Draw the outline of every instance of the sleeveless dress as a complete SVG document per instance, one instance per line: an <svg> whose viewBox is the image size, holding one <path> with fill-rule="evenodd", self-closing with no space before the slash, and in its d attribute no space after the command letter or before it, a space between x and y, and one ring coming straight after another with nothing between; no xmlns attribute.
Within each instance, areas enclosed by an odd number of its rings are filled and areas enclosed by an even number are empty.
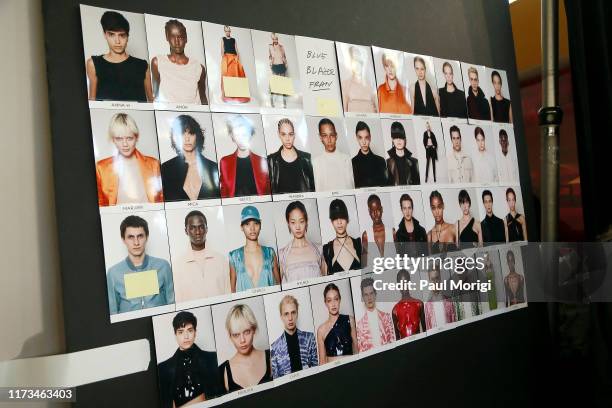
<svg viewBox="0 0 612 408"><path fill-rule="evenodd" d="M272 271L275 252L273 248L265 246L261 246L262 251L263 263L258 282L253 283L246 269L244 251L244 247L237 248L229 253L229 262L236 272L236 291L238 292L254 288L255 287L263 287L275 285Z"/></svg>
<svg viewBox="0 0 612 408"><path fill-rule="evenodd" d="M511 213L507 213L506 219L508 230L508 242L523 241L524 239L522 227L518 220L522 216L519 212L514 218Z"/></svg>
<svg viewBox="0 0 612 408"><path fill-rule="evenodd" d="M221 376L222 379L225 371L227 373L228 385L228 392L231 392L243 389L243 387L236 383L234 381L229 360L227 360L219 367ZM270 350L266 348L265 352L266 366L266 371L264 375L256 385L261 384L272 381L271 369L270 356Z"/></svg>
<svg viewBox="0 0 612 408"><path fill-rule="evenodd" d="M353 344L351 334L350 319L348 315L339 314L338 318L324 340L325 352L328 357L332 357L348 355L354 354L352 348Z"/></svg>

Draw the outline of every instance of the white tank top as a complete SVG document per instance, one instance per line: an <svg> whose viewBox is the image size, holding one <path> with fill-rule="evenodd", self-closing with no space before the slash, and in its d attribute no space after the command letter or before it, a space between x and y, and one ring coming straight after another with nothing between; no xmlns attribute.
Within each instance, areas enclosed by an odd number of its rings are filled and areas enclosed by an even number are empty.
<svg viewBox="0 0 612 408"><path fill-rule="evenodd" d="M202 71L202 67L200 63L190 58L188 63L184 65L175 64L170 61L166 55L159 55L157 58L160 77L160 86L157 101L161 102L182 103L199 104L201 103L198 86Z"/></svg>

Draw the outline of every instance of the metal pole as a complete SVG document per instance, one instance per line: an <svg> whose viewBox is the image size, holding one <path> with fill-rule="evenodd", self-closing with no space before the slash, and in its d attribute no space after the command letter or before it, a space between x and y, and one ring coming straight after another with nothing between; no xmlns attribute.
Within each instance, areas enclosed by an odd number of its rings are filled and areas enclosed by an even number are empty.
<svg viewBox="0 0 612 408"><path fill-rule="evenodd" d="M558 104L558 0L542 0L541 7L542 83L542 94L543 104L538 113L541 132L542 161L541 166L541 239L548 248L545 252L549 262L551 274L549 282L554 299L558 299L557 295L559 283L558 274L558 251L548 243L557 241L558 235L559 193L559 129L562 119L562 111ZM559 305L553 302L548 304L549 320L549 327L553 348L557 351L559 342L558 331L559 327L558 323Z"/></svg>
<svg viewBox="0 0 612 408"><path fill-rule="evenodd" d="M541 230L541 241L546 242L553 242L557 240L558 234L558 221L559 207L558 203L559 187L559 128L562 118L562 111L558 104L558 0L542 0L542 29L541 33L542 55L542 106L538 113L542 139L542 164L541 201L542 205Z"/></svg>

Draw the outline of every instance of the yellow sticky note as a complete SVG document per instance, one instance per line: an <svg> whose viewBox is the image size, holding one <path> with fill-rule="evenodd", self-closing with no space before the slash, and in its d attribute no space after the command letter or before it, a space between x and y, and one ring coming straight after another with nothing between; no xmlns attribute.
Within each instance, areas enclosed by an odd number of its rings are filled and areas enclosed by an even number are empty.
<svg viewBox="0 0 612 408"><path fill-rule="evenodd" d="M327 98L321 98L316 98L317 104L317 109L318 115L325 116L339 116L339 109L337 101L335 99Z"/></svg>
<svg viewBox="0 0 612 408"><path fill-rule="evenodd" d="M157 274L157 270L147 270L149 271L135 272L124 274L124 280L126 295L128 299L147 296L151 296L159 293L159 284Z"/></svg>
<svg viewBox="0 0 612 408"><path fill-rule="evenodd" d="M245 97L250 98L249 83L248 78L242 77L233 77L223 76L223 87L224 93L226 97Z"/></svg>
<svg viewBox="0 0 612 408"><path fill-rule="evenodd" d="M277 75L272 75L270 78L270 89L271 93L285 95L290 96L294 95L294 90L293 83L291 78Z"/></svg>

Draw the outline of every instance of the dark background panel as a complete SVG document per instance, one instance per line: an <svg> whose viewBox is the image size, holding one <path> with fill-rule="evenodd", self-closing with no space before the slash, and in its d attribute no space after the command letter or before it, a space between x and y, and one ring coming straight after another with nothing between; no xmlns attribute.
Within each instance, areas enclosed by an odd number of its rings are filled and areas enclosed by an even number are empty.
<svg viewBox="0 0 612 408"><path fill-rule="evenodd" d="M175 2L159 0L91 0L89 5L213 22L258 29L403 50L506 69L511 93L522 190L530 237L538 236L528 169L518 82L507 0L374 1L328 0L295 1L186 0ZM535 372L530 363L533 350L547 342L539 306L488 319L343 367L231 403L232 407L247 402L258 405L277 406L282 400L300 405L307 400L322 406L358 406L378 401L381 406L406 405L413 402L438 400L463 406L486 401L495 406L514 406L527 402L528 377ZM154 346L151 319L147 318L113 324L109 324L102 239L98 210L78 0L44 0L43 5L54 162L55 190L59 234L67 351L76 351L142 338L150 339L153 360ZM152 407L158 402L155 360L146 372L80 387L78 391L79 407L114 406L121 404Z"/></svg>

